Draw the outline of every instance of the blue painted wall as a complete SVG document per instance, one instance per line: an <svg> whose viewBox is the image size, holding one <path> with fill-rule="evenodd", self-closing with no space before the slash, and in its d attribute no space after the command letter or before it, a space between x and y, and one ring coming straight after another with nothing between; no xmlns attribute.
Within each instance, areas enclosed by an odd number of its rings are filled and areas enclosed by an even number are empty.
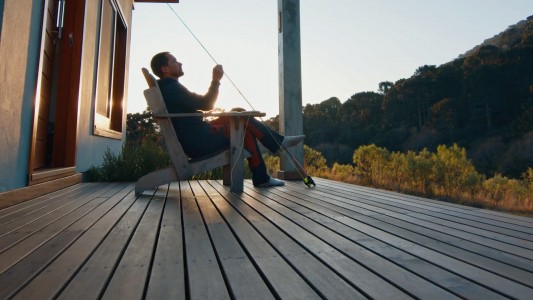
<svg viewBox="0 0 533 300"><path fill-rule="evenodd" d="M0 57L2 71L13 75L9 78L2 78L0 92L5 94L0 96L2 102L0 109L2 115L0 119L1 128L7 131L2 136L0 148L0 192L28 186L28 165L36 83L38 68L41 28L42 21L43 1L35 0L30 4L26 4L25 10L9 11L13 6L6 5L3 0L0 4L2 25L1 30L13 29L20 30L10 34L3 33L1 37L2 57ZM19 22L30 22L26 28L13 23ZM12 13L11 18L5 17L3 13ZM8 51L22 51L16 54ZM12 24L2 24L8 21ZM9 61L12 58L15 63Z"/></svg>

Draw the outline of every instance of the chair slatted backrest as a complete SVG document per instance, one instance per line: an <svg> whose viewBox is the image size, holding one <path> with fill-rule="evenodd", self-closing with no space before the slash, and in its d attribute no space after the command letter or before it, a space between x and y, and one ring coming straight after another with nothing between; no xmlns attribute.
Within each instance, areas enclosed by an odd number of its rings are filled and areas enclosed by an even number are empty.
<svg viewBox="0 0 533 300"><path fill-rule="evenodd" d="M144 94L147 101L148 105L152 111L153 115L161 129L170 158L178 176L178 178L183 180L192 175L192 170L188 158L183 149L178 139L174 128L170 118L168 117L158 117L158 115L167 115L168 113L167 109L160 90L156 79L149 72L146 68L141 68L150 89L145 90Z"/></svg>

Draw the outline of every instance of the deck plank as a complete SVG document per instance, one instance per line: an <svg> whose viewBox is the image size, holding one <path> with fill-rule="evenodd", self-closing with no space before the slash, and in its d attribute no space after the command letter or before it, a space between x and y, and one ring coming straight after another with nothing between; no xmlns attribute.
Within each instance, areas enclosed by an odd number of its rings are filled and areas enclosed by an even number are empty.
<svg viewBox="0 0 533 300"><path fill-rule="evenodd" d="M168 191L160 230L154 260L152 267L146 294L146 299L186 299L186 290L184 262L183 235L181 221L181 200L179 194L179 183L171 183Z"/></svg>
<svg viewBox="0 0 533 300"><path fill-rule="evenodd" d="M398 287L417 298L448 299L458 298L456 296L442 288L408 270L401 267L392 261L387 260L381 256L361 246L354 241L357 237L357 233L354 229L350 230L333 219L323 216L320 210L310 210L291 202L284 198L291 195L280 196L272 190L262 190L249 188L245 191L255 198L259 195L265 196L262 201L270 207L288 217L307 230L364 266L369 270L373 270L379 275L383 276L387 281L395 283ZM387 270L387 272L380 274L378 270ZM416 259L412 256L411 260Z"/></svg>
<svg viewBox="0 0 533 300"><path fill-rule="evenodd" d="M99 184L93 183L80 183L82 184L73 185L52 193L48 194L32 199L1 209L0 210L0 224L3 224L4 220L12 221L16 219L20 216L25 214L29 211L37 210L50 204L56 201L56 199L61 199L68 195L71 195L82 190L90 189L94 186Z"/></svg>
<svg viewBox="0 0 533 300"><path fill-rule="evenodd" d="M317 191L316 192L318 198L322 199L323 198L328 200L326 201L333 201L339 205L345 205L349 207L356 207L371 211L379 215L386 215L421 226L428 228L437 232L444 233L466 240L469 240L476 243L526 258L533 256L533 251L523 247L497 240L492 239L488 237L478 235L453 228L444 225L426 221L415 217L407 212L403 211L398 212L398 209L394 208L389 209L380 204L381 205L376 204L369 200L364 199L360 197L351 195L337 195L336 193L329 191ZM485 234L490 236L490 233Z"/></svg>
<svg viewBox="0 0 533 300"><path fill-rule="evenodd" d="M95 299L100 297L104 290L123 254L128 243L150 202L151 198L147 197L136 198L136 200L120 218L98 247L86 261L72 279L66 285L64 289L58 297L58 299L74 299L81 295L90 299Z"/></svg>
<svg viewBox="0 0 533 300"><path fill-rule="evenodd" d="M101 241L135 200L135 196L133 193L134 186L130 184L128 185L123 185L123 189L110 197L106 202L112 208L108 210L102 209L103 216L85 231L82 236L78 239L55 260L34 278L20 293L16 295L15 299L35 299L42 298L49 299L53 298L59 294L63 287L76 273L100 243Z"/></svg>
<svg viewBox="0 0 533 300"><path fill-rule="evenodd" d="M358 291L363 294L367 292L369 296L393 297L397 299L408 298L404 293L367 270L358 265L339 252L290 223L281 215L253 203L246 194L242 194L238 197L231 197L219 182L214 188L230 197L231 205L253 222L254 226L286 259L290 260L292 265L299 270L301 274L328 298L335 296L343 298L339 283L347 282L344 291L347 295L354 294ZM379 289L362 291L367 287L375 287L379 285Z"/></svg>
<svg viewBox="0 0 533 300"><path fill-rule="evenodd" d="M183 214L183 222L185 241L187 270L189 291L191 299L230 299L230 294L226 286L225 279L220 266L209 237L208 233L201 216L194 195L188 182L183 182L180 184Z"/></svg>
<svg viewBox="0 0 533 300"><path fill-rule="evenodd" d="M92 189L88 186L84 189L80 189L71 193L59 195L58 198L54 198L52 202L44 206L32 207L24 210L20 210L8 216L11 218L4 218L4 222L0 227L1 231L0 236L0 245L4 244L3 243L1 238L25 226L29 228L36 229L44 227L45 226L40 224L48 224L54 217L57 218L61 213L66 211L68 213L68 208L80 206L80 199L85 199L90 200L90 191L101 192L99 188ZM112 185L106 184L107 188L112 188Z"/></svg>
<svg viewBox="0 0 533 300"><path fill-rule="evenodd" d="M274 299L267 285L263 280L253 264L217 210L206 193L197 182L190 182L194 194L205 224L207 228L218 258L224 271L225 276L229 287L232 298L243 299L251 299L260 294L262 299ZM225 210L232 210L231 206L227 205L218 209Z"/></svg>
<svg viewBox="0 0 533 300"><path fill-rule="evenodd" d="M244 216L234 209L226 210L222 208L227 207L229 201L236 196L222 189L222 195L209 184L202 183L202 187L206 189L212 200L214 205L218 208L228 225L245 247L251 258L260 269L264 276L279 298L284 299L320 299L319 295L311 287L289 263L283 257L253 226L254 219L249 216ZM352 295L355 299L359 294L356 290ZM340 295L347 295L342 293L343 289L339 289ZM328 282L326 282L324 287L328 288ZM330 275L326 272L325 276Z"/></svg>
<svg viewBox="0 0 533 300"><path fill-rule="evenodd" d="M420 223L406 221L398 218L403 218L404 215L400 214L395 216L387 214L376 214L375 211L348 204L344 202L324 201L320 197L312 198L305 191L301 191L292 195L294 199L303 199L334 210L339 211L348 216L356 214L358 219L377 228L380 228L396 235L404 237L418 244L425 245L439 252L460 258L467 257L470 262L475 264L479 261L481 267L492 269L498 273L503 273L508 275L517 278L523 282L529 277L523 275L533 271L533 261L522 257L516 256L474 243L465 239L461 239L448 234L449 230L438 232L430 228L423 227ZM522 273L516 269L527 271L527 273ZM435 246L435 241L439 242ZM512 266L511 268L506 265Z"/></svg>
<svg viewBox="0 0 533 300"><path fill-rule="evenodd" d="M293 209L299 211L314 220L331 228L336 232L351 239L355 243L385 258L442 288L462 297L473 298L480 296L492 298L499 297L484 287L475 284L459 275L440 267L412 254L407 250L392 246L365 229L358 221L364 221L359 217L355 215L356 221L338 214L344 212L331 207L324 206L317 204L313 204L313 201L304 201L297 198L292 204L286 203ZM382 268L381 270L385 270L382 276L389 276L390 268ZM404 247L408 249L409 245L407 243ZM321 214L315 214L312 212L318 212ZM404 285L406 288L410 285Z"/></svg>
<svg viewBox="0 0 533 300"><path fill-rule="evenodd" d="M375 203L381 203L388 207L394 207L406 209L407 211L426 216L453 222L459 224L471 226L473 228L481 228L490 232L494 232L527 240L533 240L533 229L520 225L513 224L490 218L475 216L462 212L458 212L434 205L410 201L406 198L394 197L387 196L376 193L352 192L351 195L359 195L365 198L371 199ZM336 192L340 192L338 189L332 189Z"/></svg>
<svg viewBox="0 0 533 300"><path fill-rule="evenodd" d="M145 284L148 280L152 257L155 251L155 247L167 191L166 185L159 188L156 193L152 198L129 243L101 299L142 299L145 288Z"/></svg>
<svg viewBox="0 0 533 300"><path fill-rule="evenodd" d="M45 241L22 258L18 260L14 259L10 261L15 263L7 271L0 274L0 284L3 288L0 291L0 298L10 295L21 289L64 251L89 227L97 220L101 217L102 212L110 209L115 204L103 198L96 198L87 205L81 211L83 215L75 213L69 214L74 218L64 218L61 225L53 229L49 228L51 234L49 239ZM46 237L49 233L47 232L42 235ZM11 259L4 257L5 261ZM24 254L23 249L20 253ZM15 249L16 247L10 249Z"/></svg>
<svg viewBox="0 0 533 300"><path fill-rule="evenodd" d="M402 237L392 235L378 228L372 227L357 220L352 218L347 217L339 221L359 230L363 230L368 234L378 239L421 258L453 273L455 273L489 289L495 290L498 285L498 292L508 297L525 298L533 292L532 289L516 282L502 277L495 274L463 262L457 259L427 248L425 245L419 245L411 242ZM315 194L317 199L326 199L326 194L329 199L324 201L332 203L348 209L356 204L347 202L346 199L316 190L307 191L307 196ZM365 204L361 206L369 206Z"/></svg>
<svg viewBox="0 0 533 300"><path fill-rule="evenodd" d="M379 203L389 210L391 207L398 208L397 212L408 214L429 221L446 223L450 226L458 226L457 229L466 230L470 228L470 232L479 234L492 233L500 233L504 237L509 236L531 241L533 238L533 229L518 225L511 224L493 220L488 218L483 218L471 216L467 214L455 212L440 208L435 208L434 205L421 204L398 197L394 198L374 193L349 193L352 195L357 195L375 204ZM499 235L494 234L496 240ZM336 188L334 192L339 192ZM476 230L480 228L484 231Z"/></svg>
<svg viewBox="0 0 533 300"><path fill-rule="evenodd" d="M11 232L0 239L0 273L2 273L46 242L55 236L98 206L106 198L98 198L100 192L95 192L83 197L77 201L57 211L56 214L51 214L46 217L41 219L35 225L34 222L16 231Z"/></svg>
<svg viewBox="0 0 533 300"><path fill-rule="evenodd" d="M433 210L428 205L416 204L397 198L386 198L381 195L376 195L376 193L350 193L351 198L370 205L408 215L421 220L458 229L462 231L511 244L519 244L532 250L533 244L532 230L517 226L512 226L507 229L496 225L503 225L500 223L496 223L486 219L485 223L478 222L464 218L460 218L444 213L441 209ZM348 195L335 189L328 191L336 195L343 196Z"/></svg>
<svg viewBox="0 0 533 300"><path fill-rule="evenodd" d="M175 182L136 196L131 183L83 183L0 210L0 290L0 299L70 299L82 297L92 299L203 299L207 298L234 299L317 299L321 298L344 299L390 298L449 299L459 298L478 299L530 299L533 294L533 219L407 195L316 178L317 188L308 188L300 182L287 181L284 187L256 188L246 179L243 193L232 193L219 181L189 181Z"/></svg>
<svg viewBox="0 0 533 300"><path fill-rule="evenodd" d="M530 218L493 211L446 202L424 198L420 197L367 187L352 185L347 185L342 183L329 180L324 180L319 178L318 181L321 182L321 186L329 187L337 191L344 191L353 194L361 193L379 196L384 196L385 200L390 202L403 201L414 204L421 205L429 210L439 210L448 214L461 217L467 219L480 220L501 226L510 226L507 228L521 231L524 230L529 233L533 233L533 220Z"/></svg>

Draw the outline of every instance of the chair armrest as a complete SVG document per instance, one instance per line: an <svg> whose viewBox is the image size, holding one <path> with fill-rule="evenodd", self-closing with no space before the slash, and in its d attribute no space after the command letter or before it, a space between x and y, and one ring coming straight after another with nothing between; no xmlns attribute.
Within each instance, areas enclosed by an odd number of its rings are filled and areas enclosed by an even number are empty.
<svg viewBox="0 0 533 300"><path fill-rule="evenodd" d="M194 113L180 113L158 114L154 114L153 117L156 118L168 118L191 117L262 117L266 115L266 113L257 111L245 111L241 112L216 112Z"/></svg>

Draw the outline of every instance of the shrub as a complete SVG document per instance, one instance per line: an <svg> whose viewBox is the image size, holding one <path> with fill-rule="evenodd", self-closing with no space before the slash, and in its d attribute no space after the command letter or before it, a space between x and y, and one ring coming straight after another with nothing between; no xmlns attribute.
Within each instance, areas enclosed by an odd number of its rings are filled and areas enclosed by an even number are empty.
<svg viewBox="0 0 533 300"><path fill-rule="evenodd" d="M361 179L371 185L381 186L384 185L384 174L386 170L386 166L389 162L390 158L390 153L387 149L378 147L372 143L371 145L361 146L354 152L353 156L354 168L355 174L359 175Z"/></svg>
<svg viewBox="0 0 533 300"><path fill-rule="evenodd" d="M437 152L434 158L435 184L441 188L443 193L447 196L457 195L462 191L467 190L472 194L478 191L484 179L484 176L478 173L472 163L467 159L465 149L460 147L456 143L450 147L443 145L437 147Z"/></svg>
<svg viewBox="0 0 533 300"><path fill-rule="evenodd" d="M529 210L533 209L533 191L527 180L510 179L497 173L494 177L487 180L483 183L483 188L485 193L492 202L492 205L510 210L517 210L524 209Z"/></svg>
<svg viewBox="0 0 533 300"><path fill-rule="evenodd" d="M522 174L522 176L528 187L528 191L530 196L533 196L533 168L531 167L529 167L526 172Z"/></svg>
<svg viewBox="0 0 533 300"><path fill-rule="evenodd" d="M433 195L432 182L434 175L434 155L426 149L424 149L417 154L412 151L408 151L407 155L405 155L405 159L407 178L407 190L410 190L416 193L421 193L427 195Z"/></svg>
<svg viewBox="0 0 533 300"><path fill-rule="evenodd" d="M407 167L407 160L406 156L399 152L391 152L389 163L387 167L387 171L388 177L387 181L390 182L389 188L395 191L400 191L404 189L409 188L411 178L408 172Z"/></svg>
<svg viewBox="0 0 533 300"><path fill-rule="evenodd" d="M171 163L167 153L159 144L151 141L146 141L143 143L136 145L125 144L122 148L120 154L114 154L108 149L104 152L103 162L100 167L91 167L88 176L94 181L105 181L109 182L120 181L135 181L144 175L152 171L169 166Z"/></svg>
<svg viewBox="0 0 533 300"><path fill-rule="evenodd" d="M330 171L328 167L326 160L322 153L311 148L304 144L304 166L308 174L312 176L322 176Z"/></svg>
<svg viewBox="0 0 533 300"><path fill-rule="evenodd" d="M355 175L353 166L345 164L341 164L335 163L331 169L331 173L329 179L335 180L338 181L342 181L352 183L356 183L357 179Z"/></svg>
<svg viewBox="0 0 533 300"><path fill-rule="evenodd" d="M263 159L267 168L267 172L272 176L275 176L278 170L280 170L280 157L278 156L263 154Z"/></svg>
<svg viewBox="0 0 533 300"><path fill-rule="evenodd" d="M308 173L312 176L326 176L327 173L329 173L329 168L327 167L326 160L321 152L314 150L304 144L304 167ZM263 158L265 162L267 168L268 174L275 175L280 168L280 157L278 156L263 154Z"/></svg>

